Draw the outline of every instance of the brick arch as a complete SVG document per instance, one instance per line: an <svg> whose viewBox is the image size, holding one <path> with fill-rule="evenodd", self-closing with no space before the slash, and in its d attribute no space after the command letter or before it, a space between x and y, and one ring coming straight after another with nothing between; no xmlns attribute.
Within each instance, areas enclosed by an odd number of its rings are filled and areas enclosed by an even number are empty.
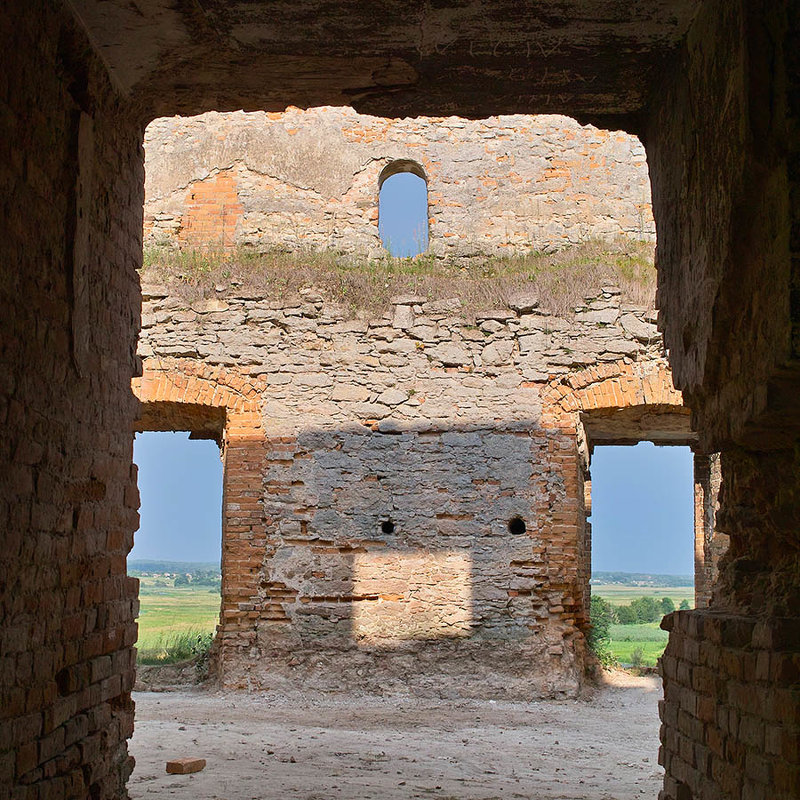
<svg viewBox="0 0 800 800"><path fill-rule="evenodd" d="M595 366L553 379L542 392L542 425L551 431L558 457L551 460L561 472L563 481L573 499L569 512L555 520L561 528L567 529L576 553L576 582L572 589L576 599L576 619L584 631L588 630L590 599L589 581L591 576L591 530L587 522L587 512L590 505L590 486L587 482L590 453L590 433L583 424L590 419L599 420L601 426L609 419L623 411L629 411L630 422L634 421L639 413L646 409L654 415L668 417L678 416L689 417L680 392L673 387L671 372L666 361L640 362L619 361Z"/></svg>
<svg viewBox="0 0 800 800"><path fill-rule="evenodd" d="M188 415L196 415L198 409L223 412L220 439L223 453L222 572L222 599L214 666L224 682L226 660L237 647L247 646L250 642L248 632L239 630L249 616L253 601L251 579L263 560L267 519L263 503L263 485L262 468L268 444L261 413L260 386L245 376L221 367L205 365L196 361L148 359L144 361L142 377L132 381L133 392L141 403L156 406L155 413L178 406L189 407ZM172 430L184 429L181 423Z"/></svg>
<svg viewBox="0 0 800 800"><path fill-rule="evenodd" d="M546 425L561 428L577 428L579 414L603 409L626 408L639 406L684 407L682 393L673 387L672 374L666 361L652 362L618 362L596 366L552 380L542 394L543 406L543 420Z"/></svg>
<svg viewBox="0 0 800 800"><path fill-rule="evenodd" d="M132 389L137 398L144 403L158 402L191 404L224 408L230 416L259 413L259 391L255 385L238 374L228 371L223 368L206 366L195 361L182 361L168 362L150 359L144 362L142 377L132 380Z"/></svg>

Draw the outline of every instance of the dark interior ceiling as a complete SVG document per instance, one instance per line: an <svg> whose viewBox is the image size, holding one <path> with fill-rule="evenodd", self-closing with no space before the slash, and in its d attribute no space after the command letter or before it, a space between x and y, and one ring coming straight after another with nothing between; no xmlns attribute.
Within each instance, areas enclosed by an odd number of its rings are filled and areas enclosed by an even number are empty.
<svg viewBox="0 0 800 800"><path fill-rule="evenodd" d="M297 0L68 0L107 65L117 88L137 103L144 117L209 110L253 109L282 110L287 106L350 105L360 111L384 116L449 115L480 117L501 113L565 113L612 127L633 129L657 83L661 68L682 40L698 6L698 0L435 0L420 2Z"/></svg>

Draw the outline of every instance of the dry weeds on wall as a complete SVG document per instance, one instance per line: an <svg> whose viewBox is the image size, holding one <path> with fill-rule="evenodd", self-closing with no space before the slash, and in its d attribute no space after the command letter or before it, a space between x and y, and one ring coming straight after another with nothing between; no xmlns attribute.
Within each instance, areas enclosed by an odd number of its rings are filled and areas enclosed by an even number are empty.
<svg viewBox="0 0 800 800"><path fill-rule="evenodd" d="M412 258L370 258L324 250L258 252L242 247L226 250L210 248L181 249L169 246L146 248L142 282L165 284L172 292L189 300L247 292L280 303L315 290L342 306L352 316L381 314L389 309L391 297L401 294L421 295L430 300L459 299L463 315L470 317L482 310L507 306L510 297L523 291L535 294L541 306L560 316L567 315L606 285L621 288L623 301L642 308L654 307L655 273L652 244L620 238L613 243L593 241L549 253L532 252L503 258L490 256L467 259L438 259L428 254Z"/></svg>

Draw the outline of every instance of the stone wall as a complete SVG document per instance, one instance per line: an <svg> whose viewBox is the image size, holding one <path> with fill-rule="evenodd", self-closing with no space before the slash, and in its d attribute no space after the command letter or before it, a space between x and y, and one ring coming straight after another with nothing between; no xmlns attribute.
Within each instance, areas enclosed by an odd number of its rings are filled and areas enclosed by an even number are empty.
<svg viewBox="0 0 800 800"><path fill-rule="evenodd" d="M732 442L749 443L756 451L768 444L778 449L798 433L796 393L798 354L792 352L792 325L800 307L791 305L793 263L790 248L792 232L787 142L796 139L783 131L788 106L787 87L777 76L796 30L789 25L782 5L714 0L703 5L679 54L681 67L663 89L646 136L648 157L653 178L653 202L659 221L657 264L659 268L658 304L663 313L665 343L673 359L677 384L687 393L706 452L719 451ZM777 70L751 71L749 62L767 58ZM772 416L781 410L787 414L778 430L771 430L769 408ZM697 110L691 117L675 114L676 108ZM743 123L749 113L752 124ZM704 146L698 151L698 135Z"/></svg>
<svg viewBox="0 0 800 800"><path fill-rule="evenodd" d="M631 407L689 419L664 362L653 313L624 304L610 286L568 320L555 316L530 299L511 300L514 307L479 314L473 325L459 314L456 300L429 302L423 297L397 297L390 312L378 319L356 320L312 290L292 304L232 293L188 303L160 286L146 286L140 351L146 372L135 388L147 411L140 428L153 428L160 409L173 421L175 404L224 407L225 501L223 532L223 593L218 672L227 686L349 688L470 696L525 697L575 695L584 676L590 543L583 506L583 475L587 466L580 445L581 413ZM632 438L648 438L647 432L631 427Z"/></svg>
<svg viewBox="0 0 800 800"><path fill-rule="evenodd" d="M167 242L184 246L250 246L260 249L329 248L378 256L383 252L378 231L378 194L380 172L394 160L410 159L423 167L428 186L430 251L438 256L467 256L510 253L521 250L552 250L592 238L611 239L620 235L652 242L655 238L646 160L642 144L632 135L580 125L567 117L514 115L474 121L453 117L440 118L386 119L362 115L348 108L291 109L283 113L208 113L192 118L162 118L148 125L145 142L147 161L145 236L147 244Z"/></svg>
<svg viewBox="0 0 800 800"><path fill-rule="evenodd" d="M587 665L584 640L588 619L591 537L583 500L591 445L646 440L685 444L695 441L679 396L671 390L654 311L627 305L610 285L564 319L542 308L533 296L512 297L508 306L464 318L458 299L430 301L425 297L396 297L383 319L352 318L310 285L293 301L275 301L225 281L212 297L186 302L166 287L146 286L140 353L148 366L137 391L145 403L140 429L174 429L180 417L195 434L221 437L226 453L226 497L219 669L224 684L234 686L312 685L337 690L355 682L366 689L525 697L576 693ZM145 232L148 243L183 247L326 248L378 255L378 187L381 171L399 159L412 159L424 169L429 191L431 250L437 255L486 257L626 236L653 241L647 170L639 140L558 117L499 117L476 122L456 118L388 120L359 115L349 109L322 108L304 112L216 114L157 120L148 127ZM563 412L584 379L605 387ZM224 432L196 410L205 403L225 410ZM644 375L656 377L651 393L636 384Z"/></svg>

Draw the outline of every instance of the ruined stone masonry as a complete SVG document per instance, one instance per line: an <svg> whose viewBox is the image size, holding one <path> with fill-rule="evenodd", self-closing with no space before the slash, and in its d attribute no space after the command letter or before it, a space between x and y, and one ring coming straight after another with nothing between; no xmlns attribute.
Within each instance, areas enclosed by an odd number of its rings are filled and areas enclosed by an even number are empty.
<svg viewBox="0 0 800 800"><path fill-rule="evenodd" d="M583 478L588 469L586 419L590 437L677 443L693 442L687 411L672 386L652 313L621 304L617 290L608 289L568 321L528 304L480 315L473 326L457 314L458 301L428 302L422 297L399 297L383 319L354 320L313 292L290 304L234 294L188 304L159 287L146 287L140 348L145 372L134 388L144 405L140 429L187 429L222 441L225 461L222 612L218 643L218 673L225 686L272 688L304 685L340 690L357 683L362 689L505 697L575 695L588 665L584 637L587 630L590 539L583 504ZM650 420L641 424L630 412L647 411Z"/></svg>
<svg viewBox="0 0 800 800"><path fill-rule="evenodd" d="M568 318L556 317L528 293L468 321L457 298L396 297L382 319L353 318L309 285L296 301L279 301L223 284L214 297L187 302L166 287L145 286L140 351L146 369L134 389L145 404L139 428L166 429L180 424L223 443L225 463L222 612L217 647L217 673L225 686L265 688L311 686L485 697L575 696L591 663L586 651L591 547L584 486L594 442L692 443L688 412L672 387L654 311L626 304L615 287L606 287ZM377 193L381 174L398 162L421 164L428 181L432 252L443 255L484 257L532 248L555 249L589 239L653 236L646 165L636 137L602 131L559 117L505 117L474 122L458 118L388 120L327 108L276 114L214 114L154 121L147 131L146 241L181 248L247 245L262 249L307 247L379 254Z"/></svg>
<svg viewBox="0 0 800 800"><path fill-rule="evenodd" d="M191 118L158 119L148 126L145 141L147 156L145 218L145 246L166 242L183 246L333 249L375 256L383 252L378 230L379 177L388 166L406 160L420 166L428 185L430 251L437 256L476 256L532 250L552 250L592 238L612 239L619 236L654 242L655 236L644 148L635 136L579 125L568 117L513 115L475 121L458 118L385 119L359 114L348 108L319 108L278 113L210 113Z"/></svg>

